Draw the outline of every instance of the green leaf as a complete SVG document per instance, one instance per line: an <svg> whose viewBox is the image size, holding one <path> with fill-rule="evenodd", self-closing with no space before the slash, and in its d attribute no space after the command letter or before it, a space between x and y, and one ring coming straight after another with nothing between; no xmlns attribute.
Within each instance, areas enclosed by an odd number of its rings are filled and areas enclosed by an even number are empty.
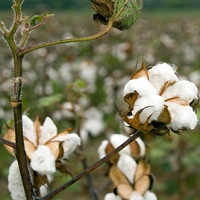
<svg viewBox="0 0 200 200"><path fill-rule="evenodd" d="M43 97L40 99L39 100L38 105L41 107L47 107L52 105L56 103L57 102L58 102L62 99L63 95L61 94L55 94L50 96L44 97Z"/></svg>
<svg viewBox="0 0 200 200"><path fill-rule="evenodd" d="M33 26L34 26L39 23L43 20L44 16L38 15L34 15L30 20L30 25Z"/></svg>

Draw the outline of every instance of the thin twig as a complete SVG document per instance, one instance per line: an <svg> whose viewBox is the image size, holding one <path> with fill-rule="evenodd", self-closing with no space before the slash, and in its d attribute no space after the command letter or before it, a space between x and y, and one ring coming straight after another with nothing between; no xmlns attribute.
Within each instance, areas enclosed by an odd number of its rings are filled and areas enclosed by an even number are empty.
<svg viewBox="0 0 200 200"><path fill-rule="evenodd" d="M105 35L109 32L112 27L113 23L112 19L108 24L105 29L91 36L82 37L66 39L56 41L40 43L32 46L30 47L24 48L19 54L19 56L22 56L27 54L31 52L41 48L48 47L55 45L68 43L77 42L81 42L94 40L104 36Z"/></svg>
<svg viewBox="0 0 200 200"><path fill-rule="evenodd" d="M84 176L91 172L104 163L108 161L121 150L137 138L143 134L142 132L136 132L128 139L118 147L101 159L91 166L89 167L85 170L73 178L69 181L53 191L51 193L44 197L39 200L47 200L55 196L65 189L67 188L79 180Z"/></svg>
<svg viewBox="0 0 200 200"><path fill-rule="evenodd" d="M7 140L6 139L0 138L0 143L1 143L8 146L12 147L14 150L16 146L16 144Z"/></svg>

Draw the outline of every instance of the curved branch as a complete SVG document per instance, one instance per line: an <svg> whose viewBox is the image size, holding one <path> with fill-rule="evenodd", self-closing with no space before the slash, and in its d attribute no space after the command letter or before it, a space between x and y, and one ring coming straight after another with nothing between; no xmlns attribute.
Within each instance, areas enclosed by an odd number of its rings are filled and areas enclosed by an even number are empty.
<svg viewBox="0 0 200 200"><path fill-rule="evenodd" d="M56 189L52 192L46 196L40 199L41 200L47 200L55 196L65 189L67 188L79 180L84 176L88 174L104 163L108 161L121 150L137 138L143 134L144 133L137 131L139 132L134 133L132 136L119 146L110 153L108 154L104 157L91 166L89 167L85 170L79 174L63 185Z"/></svg>
<svg viewBox="0 0 200 200"><path fill-rule="evenodd" d="M56 41L40 43L32 46L30 47L24 48L19 54L19 56L23 56L29 53L38 49L55 45L68 43L77 42L89 41L100 38L101 37L105 35L109 32L112 27L113 23L113 20L110 20L108 24L105 29L91 36L82 37L66 39Z"/></svg>

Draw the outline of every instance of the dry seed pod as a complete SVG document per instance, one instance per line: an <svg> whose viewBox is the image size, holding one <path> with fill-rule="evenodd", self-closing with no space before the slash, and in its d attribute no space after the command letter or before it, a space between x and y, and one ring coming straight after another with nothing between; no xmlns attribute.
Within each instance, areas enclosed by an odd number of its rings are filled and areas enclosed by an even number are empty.
<svg viewBox="0 0 200 200"><path fill-rule="evenodd" d="M105 25L107 24L109 20L110 20L112 16L114 19L113 27L118 28L116 29L122 30L129 29L136 21L142 9L143 4L143 0L91 0L93 9L97 12L96 13L93 17L93 18L95 22L99 22Z"/></svg>

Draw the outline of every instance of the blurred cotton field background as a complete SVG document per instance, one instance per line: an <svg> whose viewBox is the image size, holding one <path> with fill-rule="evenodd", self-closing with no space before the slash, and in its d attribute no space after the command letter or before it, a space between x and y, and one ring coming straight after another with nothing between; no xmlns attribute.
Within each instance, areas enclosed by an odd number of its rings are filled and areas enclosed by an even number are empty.
<svg viewBox="0 0 200 200"><path fill-rule="evenodd" d="M71 126L74 132L78 130L77 123L81 118L80 133L84 143L85 154L90 165L99 159L97 150L102 140L106 139L113 133L123 133L123 124L114 105L115 103L119 110L128 108L123 102L123 89L133 73L136 65L140 66L142 61L150 65L154 65L159 62L166 62L178 66L178 78L190 80L200 87L200 12L175 12L149 12L144 11L134 27L129 30L122 32L113 28L107 36L92 42L74 43L39 50L26 56L24 63L24 80L23 103L24 113L34 120L38 114L42 122L46 116L51 117L60 130ZM177 135L173 133L169 136L155 138L145 137L148 154L147 158L150 162L155 179L153 190L159 199L166 200L195 200L199 199L200 183L200 124L193 132L183 132L183 135ZM33 33L29 43L30 45L38 42L89 35L98 31L102 27L92 21L92 13L84 12L73 12L56 13L55 17L51 17L45 25ZM0 38L0 120L1 135L5 132L5 123L12 118L12 110L10 106L10 100L12 93L12 60L11 55L7 47ZM10 199L7 188L8 167L13 160L1 144L0 149L0 184L1 188L0 199ZM92 174L94 184L102 200L107 192L112 190L105 175L106 171L105 164ZM83 179L54 199L64 199L63 195L69 199L71 195L76 194L77 199L89 199L86 187L86 181ZM74 170L76 174L82 170L81 162L77 162L77 157L72 155L71 162L76 162L74 166L78 166ZM52 187L65 182L69 177L63 177L58 172L56 181ZM5 22L10 23L11 14L6 13L1 17ZM196 105L196 112L199 117L200 108Z"/></svg>

